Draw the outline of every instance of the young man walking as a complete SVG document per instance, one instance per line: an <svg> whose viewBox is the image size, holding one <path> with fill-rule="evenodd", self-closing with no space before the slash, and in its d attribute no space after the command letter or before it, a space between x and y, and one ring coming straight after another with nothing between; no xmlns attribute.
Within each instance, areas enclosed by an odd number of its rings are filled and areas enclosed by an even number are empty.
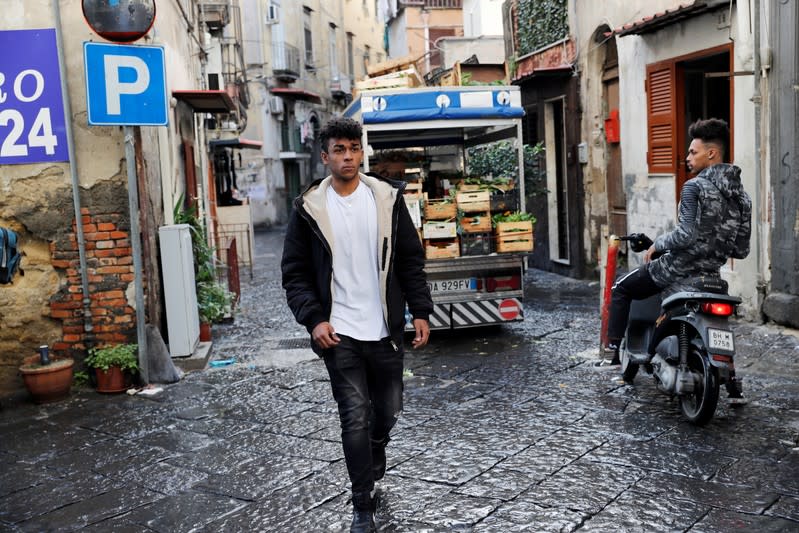
<svg viewBox="0 0 799 533"><path fill-rule="evenodd" d="M294 202L287 229L282 260L282 278L288 304L298 322L310 332L314 351L324 359L339 412L345 460L352 485L353 517L351 532L375 531L373 490L375 481L383 477L386 466L385 448L402 407L403 341L406 302L413 319L415 335L411 346L418 348L426 345L429 335L428 319L433 307L424 269L424 252L402 196L404 183L365 175L359 171L363 156L361 125L351 119L334 118L321 130L322 160L328 167L330 175L311 184Z"/></svg>

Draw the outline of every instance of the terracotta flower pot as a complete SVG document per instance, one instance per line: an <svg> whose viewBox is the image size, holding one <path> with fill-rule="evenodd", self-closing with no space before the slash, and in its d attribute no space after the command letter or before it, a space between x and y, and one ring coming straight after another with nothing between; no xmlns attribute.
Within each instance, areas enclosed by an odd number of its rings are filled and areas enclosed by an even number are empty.
<svg viewBox="0 0 799 533"><path fill-rule="evenodd" d="M202 342L208 342L212 341L211 324L204 322L200 322L200 329L199 340Z"/></svg>
<svg viewBox="0 0 799 533"><path fill-rule="evenodd" d="M95 374L97 382L96 391L102 393L117 393L126 391L130 386L131 379L129 375L124 372L117 366L110 366L107 371L95 367Z"/></svg>
<svg viewBox="0 0 799 533"><path fill-rule="evenodd" d="M67 397L70 391L73 375L74 360L71 358L55 359L48 365L44 366L40 365L40 355L33 355L23 359L23 364L19 369L26 387L30 393L35 403L47 403L56 401Z"/></svg>

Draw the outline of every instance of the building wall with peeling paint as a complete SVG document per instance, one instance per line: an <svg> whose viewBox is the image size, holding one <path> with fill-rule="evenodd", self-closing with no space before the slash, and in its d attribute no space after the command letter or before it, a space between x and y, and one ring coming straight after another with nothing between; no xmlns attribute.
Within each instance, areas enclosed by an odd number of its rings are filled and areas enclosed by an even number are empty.
<svg viewBox="0 0 799 533"><path fill-rule="evenodd" d="M647 162L647 104L645 86L647 65L733 42L734 71L752 71L753 41L749 0L734 3L728 26L719 22L719 11L730 12L725 8L669 24L651 33L609 37L616 40L619 65L622 173L627 200L627 224L629 231L641 231L654 236L672 229L676 223L677 204L675 174L650 174ZM586 189L585 219L586 253L589 258L599 258L607 237L601 230L608 220L606 157L603 122L607 112L602 99L602 44L597 32L604 26L614 29L681 5L679 0L590 2L586 0L573 0L570 4L570 24L577 35L583 118L582 136L587 146L588 161L584 166ZM760 203L753 215L752 251L747 259L728 263L723 269L723 275L730 283L730 290L744 299L743 313L750 318L759 318L760 300L758 285L760 280L768 280L768 224L758 223L767 220L768 184L761 180ZM741 167L744 187L754 200L756 191L755 174L756 159L753 120L753 76L735 76L733 91L733 131L734 163ZM769 131L764 127L763 146L767 152ZM631 267L640 264L636 254L630 254ZM768 37L764 31L762 46L768 46ZM764 177L769 168L764 164ZM767 120L764 105L764 125Z"/></svg>
<svg viewBox="0 0 799 533"><path fill-rule="evenodd" d="M75 215L70 167L68 163L9 165L0 166L0 225L14 229L20 234L25 276L17 276L13 284L0 286L0 396L23 387L16 371L23 357L33 354L40 344L49 344L56 355L73 355L81 362L89 345L117 342L135 342L136 330L133 291L133 271L129 237L130 221L123 127L88 127L83 57L83 41L106 42L90 30L83 17L80 0L63 0L59 3L66 69L67 89L71 107L75 157L82 211L80 219L85 234L91 320L91 333L86 332L75 226ZM194 139L199 182L207 183L204 137L191 110L182 113L174 100L169 109L169 127L134 127L136 142L145 279L148 321L161 328L157 227L170 222L173 204L186 188L180 140ZM201 67L196 36L187 31L188 24L174 2L159 2L155 26L139 44L163 45L166 52L168 90L199 88ZM56 27L51 0L4 0L0 31Z"/></svg>

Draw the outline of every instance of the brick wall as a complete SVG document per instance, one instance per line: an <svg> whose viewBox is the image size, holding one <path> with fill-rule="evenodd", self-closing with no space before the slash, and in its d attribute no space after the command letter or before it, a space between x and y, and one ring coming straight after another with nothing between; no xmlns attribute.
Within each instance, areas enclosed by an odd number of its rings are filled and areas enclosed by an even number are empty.
<svg viewBox="0 0 799 533"><path fill-rule="evenodd" d="M92 214L84 207L81 211L86 250L92 330L88 335L84 330L80 265L75 223L73 222L72 231L51 242L50 248L53 268L66 271L66 282L49 301L49 316L62 322L63 338L51 346L53 352L60 355L67 355L81 359L87 348L96 345L136 342L135 310L128 304L126 293L134 278L132 251L127 226L129 220L119 213Z"/></svg>

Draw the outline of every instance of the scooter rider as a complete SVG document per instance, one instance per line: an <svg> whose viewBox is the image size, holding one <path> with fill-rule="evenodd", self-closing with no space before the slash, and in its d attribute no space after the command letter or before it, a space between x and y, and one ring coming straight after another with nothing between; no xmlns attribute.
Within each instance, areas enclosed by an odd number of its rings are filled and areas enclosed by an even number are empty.
<svg viewBox="0 0 799 533"><path fill-rule="evenodd" d="M659 236L644 254L644 265L632 271L616 281L612 289L607 349L614 351L614 362L618 361L619 344L625 333L631 300L645 299L658 293L670 285L685 278L705 275L718 276L720 267L730 258L743 259L748 255L751 230L751 199L742 187L739 167L724 162L728 149L729 130L726 122L719 119L696 120L689 128L689 134L692 139L686 160L688 169L697 175L685 183L682 189L679 205L677 226L671 231ZM731 396L736 388L727 386ZM653 259L655 253L662 254Z"/></svg>

